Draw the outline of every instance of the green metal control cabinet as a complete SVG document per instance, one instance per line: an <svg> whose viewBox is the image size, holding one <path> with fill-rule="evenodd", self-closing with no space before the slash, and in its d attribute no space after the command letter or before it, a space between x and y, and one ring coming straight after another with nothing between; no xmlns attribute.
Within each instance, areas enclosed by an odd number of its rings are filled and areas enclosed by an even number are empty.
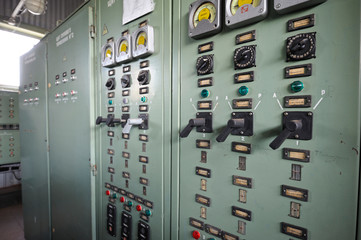
<svg viewBox="0 0 361 240"><path fill-rule="evenodd" d="M47 39L45 38L30 51L21 57L20 64L21 70L20 81L19 110L20 130L21 154L23 212L24 222L24 235L27 240L45 240L50 239L50 220L49 203L50 199L49 192L49 171L48 146L47 87L47 61L46 57L47 43Z"/></svg>
<svg viewBox="0 0 361 240"><path fill-rule="evenodd" d="M94 203L94 178L90 172L94 163L94 132L92 128L94 121L93 111L94 103L93 60L93 40L89 32L90 27L93 23L93 7L90 3L84 6L49 35L48 42L48 77L49 133L50 190L51 200L51 207L52 239L92 239L95 214Z"/></svg>
<svg viewBox="0 0 361 240"><path fill-rule="evenodd" d="M301 2L321 3L319 1L273 1L248 1L178 1L175 6L174 26L174 81L180 84L178 94L174 98L174 125L179 124L179 146L173 148L179 151L179 158L174 165L179 165L178 177L179 181L178 204L179 224L175 214L173 222L179 225L179 232L174 229L178 239L325 239L356 239L359 177L360 125L360 1L342 1L330 0L307 9ZM214 33L217 24L219 13L223 30ZM215 8L218 2L224 4L225 8ZM263 3L268 8L267 17ZM296 5L288 8L287 4Z"/></svg>
<svg viewBox="0 0 361 240"><path fill-rule="evenodd" d="M100 150L97 156L100 161L98 169L99 178L98 219L99 223L98 234L98 239L108 240L113 239L170 239L170 173L171 167L170 156L171 76L171 3L167 1L155 1L155 6L152 5L153 1L145 1L144 9L153 9L147 14L128 23L122 24L127 17L123 14L133 13L130 18L137 14L137 9L131 9L131 1L99 1L98 12L98 33L99 39L97 51L98 68L100 72L97 82L100 90L97 99L100 112L97 122L99 131ZM129 3L128 9L122 9L125 2ZM139 7L138 2L133 5Z"/></svg>

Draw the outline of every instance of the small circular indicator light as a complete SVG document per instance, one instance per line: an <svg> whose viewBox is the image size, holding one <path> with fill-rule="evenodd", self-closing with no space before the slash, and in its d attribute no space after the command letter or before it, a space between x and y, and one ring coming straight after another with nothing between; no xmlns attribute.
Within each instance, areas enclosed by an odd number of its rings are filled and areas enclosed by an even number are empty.
<svg viewBox="0 0 361 240"><path fill-rule="evenodd" d="M142 211L142 206L141 205L137 205L136 208L136 209L138 212Z"/></svg>
<svg viewBox="0 0 361 240"><path fill-rule="evenodd" d="M123 197L121 197L120 200L121 203L124 203L125 202L125 198Z"/></svg>
<svg viewBox="0 0 361 240"><path fill-rule="evenodd" d="M117 194L115 193L113 193L112 196L113 199L116 199L117 198Z"/></svg>
<svg viewBox="0 0 361 240"><path fill-rule="evenodd" d="M151 216L152 212L151 214L151 210L147 209L146 211L145 209L145 215L147 216Z"/></svg>
<svg viewBox="0 0 361 240"><path fill-rule="evenodd" d="M293 81L295 82L291 83L291 90L294 92L299 92L303 90L304 89L304 85L303 82L299 81Z"/></svg>
<svg viewBox="0 0 361 240"><path fill-rule="evenodd" d="M249 91L248 87L244 86L241 86L238 90L239 94L242 96L243 96L247 95Z"/></svg>
<svg viewBox="0 0 361 240"><path fill-rule="evenodd" d="M132 201L128 201L127 204L130 208L133 204L133 202Z"/></svg>
<svg viewBox="0 0 361 240"><path fill-rule="evenodd" d="M110 195L110 191L108 189L106 192L107 197L108 196Z"/></svg>
<svg viewBox="0 0 361 240"><path fill-rule="evenodd" d="M206 89L203 89L201 92L201 96L202 98L206 98L210 96L210 91Z"/></svg>
<svg viewBox="0 0 361 240"><path fill-rule="evenodd" d="M201 236L201 234L197 231L193 231L192 235L194 239L199 239Z"/></svg>
<svg viewBox="0 0 361 240"><path fill-rule="evenodd" d="M141 96L141 102L145 103L146 101L147 103L147 97L143 96L142 98Z"/></svg>
<svg viewBox="0 0 361 240"><path fill-rule="evenodd" d="M109 100L108 102L110 106L111 105L113 104L113 100Z"/></svg>

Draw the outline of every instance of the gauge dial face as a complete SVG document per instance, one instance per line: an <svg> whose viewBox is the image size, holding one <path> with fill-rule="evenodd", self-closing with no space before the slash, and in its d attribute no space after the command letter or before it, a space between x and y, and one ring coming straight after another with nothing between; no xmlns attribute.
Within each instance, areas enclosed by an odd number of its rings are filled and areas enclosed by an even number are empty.
<svg viewBox="0 0 361 240"><path fill-rule="evenodd" d="M198 7L193 17L193 23L194 27L197 27L198 23L203 20L207 20L211 23L213 23L215 20L217 12L215 5L209 2L207 2Z"/></svg>
<svg viewBox="0 0 361 240"><path fill-rule="evenodd" d="M235 15L238 9L244 5L249 4L250 4L254 7L255 7L259 6L262 0L232 0L231 3L231 7L230 5L232 15Z"/></svg>
<svg viewBox="0 0 361 240"><path fill-rule="evenodd" d="M143 31L139 33L136 40L136 44L137 46L136 45L137 49L139 46L145 46L143 47L147 46L147 36L146 32Z"/></svg>
<svg viewBox="0 0 361 240"><path fill-rule="evenodd" d="M109 45L105 50L104 60L107 59L111 59L113 55L113 50Z"/></svg>
<svg viewBox="0 0 361 240"><path fill-rule="evenodd" d="M121 55L128 54L129 50L129 43L128 41L124 39L124 40L121 41L119 45L119 50L118 54Z"/></svg>

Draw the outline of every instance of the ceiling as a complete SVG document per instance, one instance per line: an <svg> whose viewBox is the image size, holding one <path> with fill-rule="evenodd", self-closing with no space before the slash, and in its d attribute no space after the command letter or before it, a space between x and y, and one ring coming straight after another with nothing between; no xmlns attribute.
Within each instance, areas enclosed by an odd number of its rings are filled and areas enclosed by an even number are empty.
<svg viewBox="0 0 361 240"><path fill-rule="evenodd" d="M80 6L88 0L47 0L47 12L43 15L37 16L30 13L26 12L20 15L19 21L20 21L17 27L29 29L40 32L45 33L50 31L54 29L57 25L59 23L65 19ZM20 1L21 0L0 0L0 19L2 22L7 21Z"/></svg>

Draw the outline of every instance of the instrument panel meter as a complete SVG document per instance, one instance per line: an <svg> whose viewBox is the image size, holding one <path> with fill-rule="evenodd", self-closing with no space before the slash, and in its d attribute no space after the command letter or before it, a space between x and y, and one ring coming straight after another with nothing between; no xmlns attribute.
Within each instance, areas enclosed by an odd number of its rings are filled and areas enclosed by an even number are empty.
<svg viewBox="0 0 361 240"><path fill-rule="evenodd" d="M189 18L188 33L189 37L197 39L205 37L216 34L222 30L221 19L221 5L220 0L199 0L190 4L189 14Z"/></svg>
<svg viewBox="0 0 361 240"><path fill-rule="evenodd" d="M132 54L133 52L133 57L144 57L150 55L154 52L154 31L152 26L147 25L143 25L135 31L132 35L133 45L133 49Z"/></svg>
<svg viewBox="0 0 361 240"><path fill-rule="evenodd" d="M130 61L132 58L131 38L130 34L126 33L119 39L118 40L116 44L117 48L116 61L118 63L124 63Z"/></svg>
<svg viewBox="0 0 361 240"><path fill-rule="evenodd" d="M274 9L275 9L277 13L282 14L286 13L313 6L324 2L328 0L296 0L292 1L286 0L274 0Z"/></svg>
<svg viewBox="0 0 361 240"><path fill-rule="evenodd" d="M115 53L114 48L115 50L115 45L113 40L108 40L108 41L102 48L101 60L103 68L104 67L109 67L115 65Z"/></svg>
<svg viewBox="0 0 361 240"><path fill-rule="evenodd" d="M225 20L226 26L231 27L229 28L234 28L247 25L256 22L263 20L267 15L268 11L267 10L267 0L226 0Z"/></svg>

